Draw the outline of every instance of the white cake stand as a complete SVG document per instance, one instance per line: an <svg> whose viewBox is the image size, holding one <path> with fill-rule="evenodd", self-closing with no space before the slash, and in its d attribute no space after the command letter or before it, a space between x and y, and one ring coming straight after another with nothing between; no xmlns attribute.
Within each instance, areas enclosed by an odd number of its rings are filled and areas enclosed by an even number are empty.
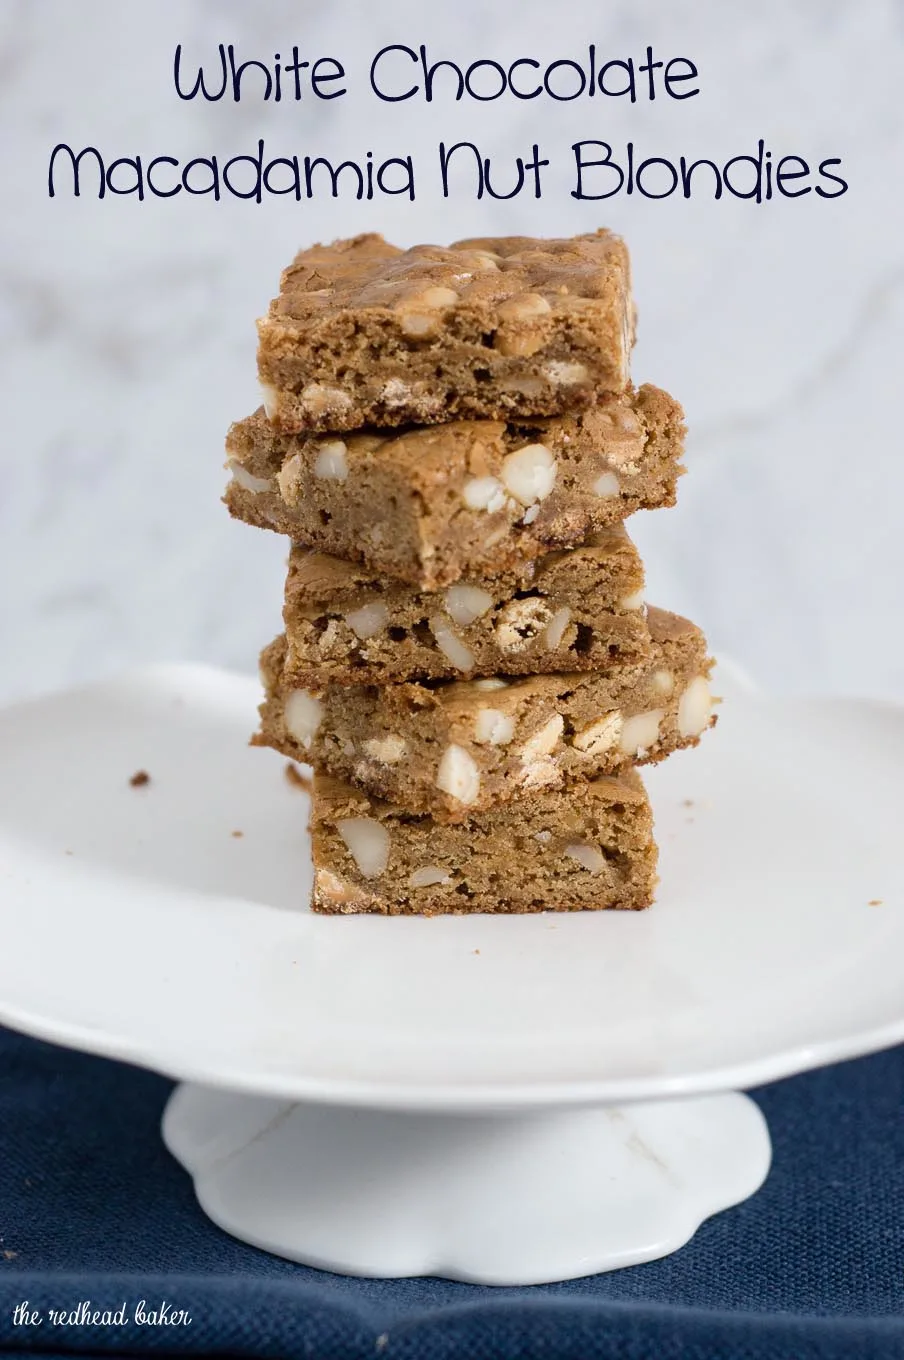
<svg viewBox="0 0 904 1360"><path fill-rule="evenodd" d="M700 750L675 757L649 775L662 851L660 897L650 912L430 919L318 918L307 912L306 796L285 779L279 758L247 747L258 691L253 681L201 668L161 668L0 713L0 1020L50 1040L148 1066L181 1080L163 1119L166 1144L192 1175L202 1208L231 1234L287 1257L344 1272L388 1276L430 1273L487 1283L519 1284L568 1278L658 1257L682 1245L706 1217L754 1193L769 1169L769 1139L760 1113L737 1089L890 1044L904 1037L904 862L901 851L904 710L860 702L779 702L736 693ZM143 788L128 782L140 768L151 776Z"/></svg>

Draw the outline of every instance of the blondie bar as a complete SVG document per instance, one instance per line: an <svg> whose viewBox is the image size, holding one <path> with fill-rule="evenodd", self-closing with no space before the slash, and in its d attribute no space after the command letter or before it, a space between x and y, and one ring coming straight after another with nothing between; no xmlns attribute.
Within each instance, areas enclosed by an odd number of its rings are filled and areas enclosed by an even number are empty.
<svg viewBox="0 0 904 1360"><path fill-rule="evenodd" d="M702 632L684 618L651 608L648 615L653 651L652 661L624 672L598 671L461 681L361 686L329 685L318 690L296 688L285 680L285 638L279 637L261 656L265 692L260 734L252 740L356 784L372 794L444 822L465 820L472 811L622 770L634 763L656 762L678 748L694 745L713 718L708 678L711 666Z"/></svg>
<svg viewBox="0 0 904 1360"><path fill-rule="evenodd" d="M570 546L639 509L673 505L685 430L682 408L664 391L647 385L603 400L581 413L522 423L463 421L400 432L362 431L343 438L279 435L260 411L231 427L227 440L228 465L233 475L224 499L234 517L286 534L306 546L364 563L373 570L433 590L466 576L498 574L514 569L552 547Z"/></svg>
<svg viewBox="0 0 904 1360"><path fill-rule="evenodd" d="M542 793L528 804L473 812L460 826L443 825L377 799L328 776L315 777L311 813L314 870L313 909L325 913L437 914L442 913L519 913L552 910L642 909L651 903L656 883L657 848L653 839L651 809L639 777L631 770L619 779L605 778L576 785L566 793Z"/></svg>
<svg viewBox="0 0 904 1360"><path fill-rule="evenodd" d="M626 384L635 327L627 249L618 237L604 230L561 241L514 237L465 240L447 248L423 244L404 251L373 233L301 251L282 276L279 294L259 323L258 367L268 417L282 430L350 430L366 425L428 424L475 416L495 418L558 413L589 403L597 391L620 391Z"/></svg>
<svg viewBox="0 0 904 1360"><path fill-rule="evenodd" d="M410 679L453 678L468 675L518 674L625 667L650 655L649 633L643 609L643 572L639 555L621 524L598 531L580 547L548 553L507 574L455 583L440 594L426 593L349 561L296 546L291 549L283 610L287 645L285 674L295 685L312 687L328 683L371 684Z"/></svg>

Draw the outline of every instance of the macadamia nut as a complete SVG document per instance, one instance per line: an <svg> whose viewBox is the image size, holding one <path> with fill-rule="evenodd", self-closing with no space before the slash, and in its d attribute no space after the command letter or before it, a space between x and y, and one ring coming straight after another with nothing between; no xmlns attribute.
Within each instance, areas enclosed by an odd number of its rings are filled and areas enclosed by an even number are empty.
<svg viewBox="0 0 904 1360"><path fill-rule="evenodd" d="M524 446L505 456L502 464L501 479L507 491L522 505L526 507L544 499L552 490L556 475L556 460L546 446L538 443Z"/></svg>
<svg viewBox="0 0 904 1360"><path fill-rule="evenodd" d="M682 738L688 739L698 737L705 729L709 721L712 708L712 700L707 679L703 676L697 676L686 688L679 699L677 718L679 732Z"/></svg>
<svg viewBox="0 0 904 1360"><path fill-rule="evenodd" d="M409 886L415 889L432 886L443 886L448 884L452 881L450 876L437 866L429 865L413 870L409 877Z"/></svg>
<svg viewBox="0 0 904 1360"><path fill-rule="evenodd" d="M297 689L291 692L286 699L284 707L284 718L286 729L304 750L309 749L312 741L320 725L323 715L323 706L321 700L307 690Z"/></svg>
<svg viewBox="0 0 904 1360"><path fill-rule="evenodd" d="M363 751L369 758L383 764L395 764L403 759L407 751L407 743L400 735L390 734L385 736L366 740L363 744Z"/></svg>
<svg viewBox="0 0 904 1360"><path fill-rule="evenodd" d="M550 619L546 627L544 636L545 644L549 650L556 650L562 641L571 619L571 610L567 606L559 609Z"/></svg>
<svg viewBox="0 0 904 1360"><path fill-rule="evenodd" d="M436 778L436 786L463 806L471 805L478 799L481 783L480 772L475 762L469 753L459 745L452 743L446 748L439 765Z"/></svg>
<svg viewBox="0 0 904 1360"><path fill-rule="evenodd" d="M515 717L493 708L484 708L479 710L475 722L475 730L474 739L478 744L499 745L507 745L513 738L515 730Z"/></svg>
<svg viewBox="0 0 904 1360"><path fill-rule="evenodd" d="M606 867L606 860L599 847L586 843L573 843L566 846L564 850L565 855L579 864L583 868L594 874L601 872Z"/></svg>
<svg viewBox="0 0 904 1360"><path fill-rule="evenodd" d="M313 468L314 476L319 478L344 482L348 475L347 446L342 440L334 440L320 446Z"/></svg>
<svg viewBox="0 0 904 1360"><path fill-rule="evenodd" d="M522 762L528 762L542 756L550 755L554 751L560 740L564 729L564 717L556 712L544 725L525 742L521 749L521 756Z"/></svg>
<svg viewBox="0 0 904 1360"><path fill-rule="evenodd" d="M345 615L345 621L360 640L365 640L376 635L385 629L389 620L389 610L383 601L372 601Z"/></svg>
<svg viewBox="0 0 904 1360"><path fill-rule="evenodd" d="M611 498L620 495L620 484L617 476L612 471L607 471L598 478L593 485L592 490L595 495L601 498Z"/></svg>
<svg viewBox="0 0 904 1360"><path fill-rule="evenodd" d="M271 385L267 384L261 383L260 388L264 410L268 420L272 420L275 416L279 408L279 394L277 389Z"/></svg>
<svg viewBox="0 0 904 1360"><path fill-rule="evenodd" d="M475 659L471 651L442 617L437 616L429 620L428 625L439 649L456 669L463 671L471 670L475 663Z"/></svg>
<svg viewBox="0 0 904 1360"><path fill-rule="evenodd" d="M550 382L557 386L572 386L584 382L588 377L588 370L583 363L553 360L545 365L544 371Z"/></svg>
<svg viewBox="0 0 904 1360"><path fill-rule="evenodd" d="M620 740L623 724L621 712L617 709L603 715L576 733L572 739L572 747L587 757L597 757L616 746Z"/></svg>
<svg viewBox="0 0 904 1360"><path fill-rule="evenodd" d="M253 475L237 460L230 458L227 462L227 467L237 484L249 492L257 494L273 489L271 480L257 477Z"/></svg>
<svg viewBox="0 0 904 1360"><path fill-rule="evenodd" d="M620 740L620 750L625 754L631 756L641 756L647 753L656 743L659 737L659 727L664 715L664 710L656 709L629 717L624 720Z"/></svg>
<svg viewBox="0 0 904 1360"><path fill-rule="evenodd" d="M347 413L352 407L351 397L339 388L317 383L311 383L301 390L300 402L306 411L316 416L331 414L337 415Z"/></svg>
<svg viewBox="0 0 904 1360"><path fill-rule="evenodd" d="M487 591L475 586L462 583L457 583L449 588L445 594L446 609L455 624L461 627L466 627L484 615L493 606L493 596Z"/></svg>
<svg viewBox="0 0 904 1360"><path fill-rule="evenodd" d="M388 861L390 845L390 836L388 830L379 822L371 818L362 817L339 820L336 824L336 829L344 842L363 877L368 878L378 877L385 871Z"/></svg>
<svg viewBox="0 0 904 1360"><path fill-rule="evenodd" d="M466 505L472 510L484 510L489 513L493 513L504 508L506 501L505 489L500 481L494 476L471 478L463 487L462 495Z"/></svg>

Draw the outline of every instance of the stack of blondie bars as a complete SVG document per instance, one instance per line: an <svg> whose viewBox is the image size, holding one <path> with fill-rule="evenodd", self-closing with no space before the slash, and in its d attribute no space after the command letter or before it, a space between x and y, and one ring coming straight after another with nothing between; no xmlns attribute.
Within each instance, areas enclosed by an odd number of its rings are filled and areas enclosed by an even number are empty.
<svg viewBox="0 0 904 1360"><path fill-rule="evenodd" d="M631 387L628 368L635 324L627 252L620 238L601 231L563 241L510 237L400 250L373 234L302 251L283 275L279 295L259 325L259 369L266 405L229 431L227 506L241 519L291 538L283 632L262 654L265 702L257 741L312 766L313 906L323 912L415 913L641 908L653 900L657 856L649 804L635 767L694 743L713 720L705 639L693 623L645 604L642 563L622 523L631 512L673 504L684 439L683 412L670 396L653 386Z"/></svg>

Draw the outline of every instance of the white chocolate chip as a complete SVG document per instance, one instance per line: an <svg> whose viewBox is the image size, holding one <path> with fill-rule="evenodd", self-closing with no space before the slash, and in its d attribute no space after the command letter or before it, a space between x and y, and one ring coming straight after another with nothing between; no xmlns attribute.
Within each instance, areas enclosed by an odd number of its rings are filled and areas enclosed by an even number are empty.
<svg viewBox="0 0 904 1360"><path fill-rule="evenodd" d="M525 446L507 455L503 460L501 477L507 491L524 506L531 506L534 502L543 500L552 490L556 475L556 461L547 447L538 443Z"/></svg>
<svg viewBox="0 0 904 1360"><path fill-rule="evenodd" d="M478 679L473 682L475 689L488 692L508 688L510 683L498 677L490 677Z"/></svg>
<svg viewBox="0 0 904 1360"><path fill-rule="evenodd" d="M563 782L563 774L554 756L546 755L523 764L516 781L521 788L528 790L560 786Z"/></svg>
<svg viewBox="0 0 904 1360"><path fill-rule="evenodd" d="M536 520L540 512L540 507L539 503L535 503L525 511L521 521L525 525L530 525Z"/></svg>
<svg viewBox="0 0 904 1360"><path fill-rule="evenodd" d="M352 406L351 396L339 388L312 382L304 388L300 395L301 404L309 412L314 415L337 414L344 413L350 410Z"/></svg>
<svg viewBox="0 0 904 1360"><path fill-rule="evenodd" d="M481 782L479 769L470 754L462 747L453 743L446 748L438 767L436 779L436 786L463 806L473 805L479 795Z"/></svg>
<svg viewBox="0 0 904 1360"><path fill-rule="evenodd" d="M498 271L499 267L498 263L501 257L492 252L482 251L474 251L469 253L467 258L468 262L478 269L484 271Z"/></svg>
<svg viewBox="0 0 904 1360"><path fill-rule="evenodd" d="M502 302L498 309L498 316L504 320L524 320L548 314L552 311L549 303L542 295L535 293L524 293L514 295Z"/></svg>
<svg viewBox="0 0 904 1360"><path fill-rule="evenodd" d="M363 877L368 878L378 877L385 871L389 857L390 841L389 830L379 822L367 816L337 820L336 827Z"/></svg>
<svg viewBox="0 0 904 1360"><path fill-rule="evenodd" d="M408 882L411 888L420 888L439 885L444 886L451 882L451 876L435 865L428 865L415 870L410 874Z"/></svg>
<svg viewBox="0 0 904 1360"><path fill-rule="evenodd" d="M552 838L552 833L549 829L544 829L534 833L534 840L543 845L548 844Z"/></svg>
<svg viewBox="0 0 904 1360"><path fill-rule="evenodd" d="M645 603L645 597L643 589L639 589L629 595L622 598L619 603L619 609L626 611L632 611L642 609Z"/></svg>
<svg viewBox="0 0 904 1360"><path fill-rule="evenodd" d="M390 408L407 404L412 395L412 389L409 384L398 378L391 378L385 384L382 390L381 397L384 404Z"/></svg>
<svg viewBox="0 0 904 1360"><path fill-rule="evenodd" d="M314 477L344 482L348 476L347 446L342 440L335 440L321 445L313 468Z"/></svg>
<svg viewBox="0 0 904 1360"><path fill-rule="evenodd" d="M547 722L524 743L520 753L522 762L526 763L535 760L540 757L550 755L558 744L564 729L564 717L556 712Z"/></svg>
<svg viewBox="0 0 904 1360"><path fill-rule="evenodd" d="M618 409L615 418L615 422L620 430L627 435L638 437L642 434L642 424L635 411L629 407L623 406Z"/></svg>
<svg viewBox="0 0 904 1360"><path fill-rule="evenodd" d="M360 640L365 640L371 638L385 629L389 620L389 612L387 606L381 601L372 601L345 615L345 621Z"/></svg>
<svg viewBox="0 0 904 1360"><path fill-rule="evenodd" d="M277 474L277 482L282 499L287 505L292 506L296 505L299 499L301 464L301 455L295 452L284 464Z"/></svg>
<svg viewBox="0 0 904 1360"><path fill-rule="evenodd" d="M501 390L514 392L531 397L540 395L544 390L543 380L538 377L529 375L523 376L504 376L500 378L498 384Z"/></svg>
<svg viewBox="0 0 904 1360"><path fill-rule="evenodd" d="M234 459L229 459L226 464L236 483L244 489L253 493L261 493L272 489L272 479L259 478L250 473L241 463Z"/></svg>
<svg viewBox="0 0 904 1360"><path fill-rule="evenodd" d="M272 385L261 383L260 387L263 405L268 420L272 420L276 414L279 407L279 391Z"/></svg>
<svg viewBox="0 0 904 1360"><path fill-rule="evenodd" d="M607 471L601 475L593 485L592 490L595 495L601 498L610 498L620 495L620 484L616 475L612 471Z"/></svg>
<svg viewBox="0 0 904 1360"><path fill-rule="evenodd" d="M708 724L712 707L712 701L707 679L703 676L696 676L684 690L679 700L677 718L679 734L684 738L691 738L699 736Z"/></svg>
<svg viewBox="0 0 904 1360"><path fill-rule="evenodd" d="M383 764L394 764L403 759L407 751L407 743L402 737L396 734L390 734L385 736L366 740L363 744L363 751L369 758Z"/></svg>
<svg viewBox="0 0 904 1360"><path fill-rule="evenodd" d="M515 728L515 720L513 716L492 708L481 708L478 712L475 722L474 740L480 744L486 744L495 746L506 745L513 739Z"/></svg>
<svg viewBox="0 0 904 1360"><path fill-rule="evenodd" d="M442 617L437 616L429 620L429 627L439 649L456 669L463 671L471 670L475 663L475 658L470 650Z"/></svg>
<svg viewBox="0 0 904 1360"><path fill-rule="evenodd" d="M567 606L559 609L550 619L546 627L544 636L546 645L549 650L554 650L559 647L571 619L571 610Z"/></svg>
<svg viewBox="0 0 904 1360"><path fill-rule="evenodd" d="M654 672L651 682L653 688L656 692L665 696L670 696L674 689L674 677L670 671L666 669L661 669Z"/></svg>
<svg viewBox="0 0 904 1360"><path fill-rule="evenodd" d="M540 596L528 596L521 599L513 599L501 610L495 624L495 638L501 651L511 653L525 650L548 627L552 617L550 609Z"/></svg>
<svg viewBox="0 0 904 1360"><path fill-rule="evenodd" d="M616 709L602 716L586 726L573 736L572 745L576 750L589 757L597 757L613 747L619 742L623 727L621 711Z"/></svg>
<svg viewBox="0 0 904 1360"><path fill-rule="evenodd" d="M587 843L573 843L566 846L564 850L564 855L575 861L585 869L594 875L600 872L606 867L606 859L598 847Z"/></svg>
<svg viewBox="0 0 904 1360"><path fill-rule="evenodd" d="M633 756L645 754L654 746L659 737L659 727L664 715L664 710L657 709L631 716L624 720L620 740L620 749L624 754Z"/></svg>
<svg viewBox="0 0 904 1360"><path fill-rule="evenodd" d="M459 300L457 292L451 288L440 286L428 286L411 299L417 306L432 309L444 309L454 305Z"/></svg>
<svg viewBox="0 0 904 1360"><path fill-rule="evenodd" d="M520 328L513 330L507 327L500 327L495 333L492 341L494 349L504 356L530 357L542 349L545 343L545 335L538 329L529 330Z"/></svg>
<svg viewBox="0 0 904 1360"><path fill-rule="evenodd" d="M404 334L417 339L429 337L437 333L439 328L439 312L457 303L458 295L454 290L439 286L430 286L415 295L403 298L396 308L401 312L400 326Z"/></svg>
<svg viewBox="0 0 904 1360"><path fill-rule="evenodd" d="M320 897L340 906L340 910L344 912L357 910L369 900L367 895L349 881L324 868L316 868L315 873L315 889Z"/></svg>
<svg viewBox="0 0 904 1360"><path fill-rule="evenodd" d="M466 627L485 614L493 604L493 596L488 592L478 587L458 582L447 590L445 596L446 609L455 624L461 627Z"/></svg>
<svg viewBox="0 0 904 1360"><path fill-rule="evenodd" d="M405 312L401 317L400 326L402 332L410 338L421 339L430 337L438 332L439 328L438 317L432 313Z"/></svg>
<svg viewBox="0 0 904 1360"><path fill-rule="evenodd" d="M584 364L576 362L560 361L554 360L546 364L544 370L546 375L553 384L563 386L571 386L584 382L588 376L588 370Z"/></svg>
<svg viewBox="0 0 904 1360"><path fill-rule="evenodd" d="M309 691L302 689L296 689L291 692L286 699L284 707L284 720L287 731L305 751L309 748L322 720L323 714L323 706L321 700Z"/></svg>
<svg viewBox="0 0 904 1360"><path fill-rule="evenodd" d="M462 495L466 505L472 510L484 510L491 513L503 508L505 501L505 493L501 482L496 477L489 476L470 479L463 487Z"/></svg>

